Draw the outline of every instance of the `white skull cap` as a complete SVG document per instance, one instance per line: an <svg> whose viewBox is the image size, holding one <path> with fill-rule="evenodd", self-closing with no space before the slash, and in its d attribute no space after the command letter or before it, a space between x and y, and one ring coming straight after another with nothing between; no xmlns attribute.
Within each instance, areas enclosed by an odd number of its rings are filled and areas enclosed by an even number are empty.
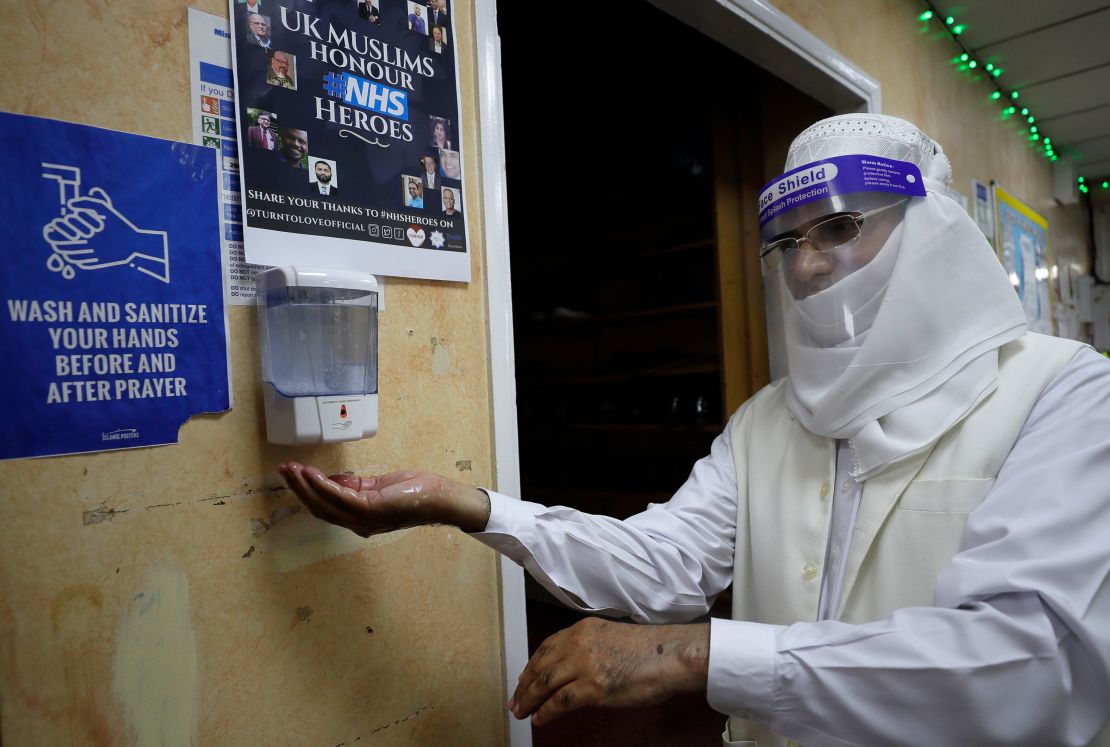
<svg viewBox="0 0 1110 747"><path fill-rule="evenodd" d="M952 180L951 166L940 145L931 139L912 123L889 115L862 113L840 115L818 121L799 134L789 146L784 172L809 163L841 155L864 154L910 162L918 166L923 176L940 183L947 190Z"/></svg>

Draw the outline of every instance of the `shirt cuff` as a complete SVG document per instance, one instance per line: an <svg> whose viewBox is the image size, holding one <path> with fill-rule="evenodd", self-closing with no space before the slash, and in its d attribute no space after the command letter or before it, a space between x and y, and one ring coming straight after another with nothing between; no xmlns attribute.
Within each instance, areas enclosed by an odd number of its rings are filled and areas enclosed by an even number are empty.
<svg viewBox="0 0 1110 747"><path fill-rule="evenodd" d="M479 488L488 495L490 502L490 516L484 531L470 533L471 536L519 564L533 557L526 544L533 534L536 515L547 509L542 505L514 499L491 490Z"/></svg>
<svg viewBox="0 0 1110 747"><path fill-rule="evenodd" d="M775 661L778 635L787 628L783 626L712 618L711 623L707 701L713 709L724 714L753 718L762 723L770 723L775 699Z"/></svg>

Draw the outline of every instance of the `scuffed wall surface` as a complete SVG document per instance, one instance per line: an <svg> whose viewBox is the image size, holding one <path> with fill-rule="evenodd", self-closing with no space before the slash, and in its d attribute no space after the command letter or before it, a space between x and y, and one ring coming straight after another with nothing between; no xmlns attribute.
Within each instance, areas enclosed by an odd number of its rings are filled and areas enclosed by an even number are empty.
<svg viewBox="0 0 1110 747"><path fill-rule="evenodd" d="M1024 121L1016 117L1004 122L1000 116L1001 106L988 98L993 88L979 75L959 74L950 62L959 50L936 25L926 26L916 20L923 6L908 0L773 0L773 5L842 54L882 84L882 112L911 120L942 145L954 166L954 188L970 199L972 178L988 184L992 179L1048 219L1050 262L1074 264L1089 273L1085 218L1077 206L1061 207L1054 201L1051 162L1037 154L1021 133ZM999 80L1004 87L1009 84L1004 74Z"/></svg>
<svg viewBox="0 0 1110 747"><path fill-rule="evenodd" d="M181 428L179 446L0 463L0 638L0 731L5 747L48 745L497 745L505 741L497 558L494 553L449 527L420 528L365 541L311 518L277 479L275 464L294 458L334 471L380 472L402 468L432 469L474 485L493 482L481 222L476 208L471 214L473 280L469 285L388 279L380 332L380 436L353 444L303 450L265 444L254 311L234 306L229 312L235 407L227 414L197 417ZM30 2L0 5L0 109L185 141L191 138L186 5L164 1ZM467 5L459 2L455 19L462 74L464 119L477 122L473 22ZM468 162L478 171L476 124L467 129ZM226 16L226 4L205 0L194 7ZM471 178L464 203L478 208L482 202Z"/></svg>

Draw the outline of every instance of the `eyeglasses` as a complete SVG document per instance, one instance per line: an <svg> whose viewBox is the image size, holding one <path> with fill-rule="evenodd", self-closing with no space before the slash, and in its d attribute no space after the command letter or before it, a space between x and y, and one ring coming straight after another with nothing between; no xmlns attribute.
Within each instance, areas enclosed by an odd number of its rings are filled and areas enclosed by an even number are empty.
<svg viewBox="0 0 1110 747"><path fill-rule="evenodd" d="M851 212L832 215L809 228L802 237L787 237L773 241L765 245L760 255L768 270L773 272L780 270L789 252L793 254L800 251L802 242L808 243L813 250L827 253L850 248L859 242L863 225L866 219L895 207L905 204L905 199L870 211L861 213Z"/></svg>

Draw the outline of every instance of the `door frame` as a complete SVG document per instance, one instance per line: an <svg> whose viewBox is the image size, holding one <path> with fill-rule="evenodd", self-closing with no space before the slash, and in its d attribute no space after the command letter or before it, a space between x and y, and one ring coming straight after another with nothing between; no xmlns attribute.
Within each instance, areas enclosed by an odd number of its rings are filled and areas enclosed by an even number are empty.
<svg viewBox="0 0 1110 747"><path fill-rule="evenodd" d="M520 482L508 218L508 205L500 49L495 0L474 0L481 173L482 214L486 244L484 253L489 336L489 357L495 482L497 491L520 499ZM838 113L881 111L881 88L878 82L785 14L763 0L648 0L651 4L729 48ZM526 614L523 569L503 556L500 565L505 697L512 695L517 677L528 660ZM532 747L531 722L511 719L506 711L508 743L511 747Z"/></svg>

